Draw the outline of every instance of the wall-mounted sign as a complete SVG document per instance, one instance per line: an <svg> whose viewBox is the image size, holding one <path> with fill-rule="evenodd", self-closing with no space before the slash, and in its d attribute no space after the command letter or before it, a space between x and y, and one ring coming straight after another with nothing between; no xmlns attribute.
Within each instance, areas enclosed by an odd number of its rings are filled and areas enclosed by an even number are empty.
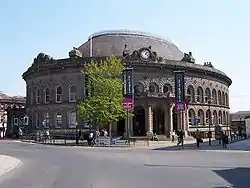
<svg viewBox="0 0 250 188"><path fill-rule="evenodd" d="M134 92L133 75L133 68L125 68L123 71L122 77L123 79L123 105L124 109L129 110L133 110L134 106Z"/></svg>
<svg viewBox="0 0 250 188"><path fill-rule="evenodd" d="M176 71L174 72L175 76L175 92L176 108L178 110L185 110L185 84L184 75L184 71Z"/></svg>
<svg viewBox="0 0 250 188"><path fill-rule="evenodd" d="M123 97L128 98L133 98L134 94L133 79L133 68L125 68L123 71L123 75L122 73L123 79Z"/></svg>

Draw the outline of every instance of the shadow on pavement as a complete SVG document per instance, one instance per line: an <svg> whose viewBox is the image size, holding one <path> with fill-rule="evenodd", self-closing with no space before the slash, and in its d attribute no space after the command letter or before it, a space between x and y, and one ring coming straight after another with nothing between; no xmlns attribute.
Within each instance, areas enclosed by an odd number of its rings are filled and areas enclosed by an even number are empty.
<svg viewBox="0 0 250 188"><path fill-rule="evenodd" d="M236 188L249 188L250 186L250 181L249 177L250 173L250 168L242 168L238 167L240 168L227 169L221 170L213 170L216 174L224 179L232 185L231 187ZM223 188L221 187L213 187L216 188Z"/></svg>
<svg viewBox="0 0 250 188"><path fill-rule="evenodd" d="M185 144L185 141L184 144L184 148L183 148L180 146L175 145L175 146L160 147L152 149L153 150L161 150L168 151L185 150L219 150L223 149L221 144L219 144L219 141L215 140L214 139L211 143L211 146L209 146L209 142L207 141L206 141L202 143L200 143L200 147L198 148L197 149L196 143Z"/></svg>

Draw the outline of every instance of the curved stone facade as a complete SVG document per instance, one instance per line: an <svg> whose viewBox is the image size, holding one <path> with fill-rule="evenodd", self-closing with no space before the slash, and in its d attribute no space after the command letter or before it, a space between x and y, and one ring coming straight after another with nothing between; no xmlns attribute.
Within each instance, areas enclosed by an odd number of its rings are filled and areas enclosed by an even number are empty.
<svg viewBox="0 0 250 188"><path fill-rule="evenodd" d="M170 132L177 129L184 129L189 133L194 132L198 127L201 131L208 132L208 124L212 125L212 131L214 130L214 126L218 124L224 129L228 129L229 119L229 87L232 81L226 74L214 68L210 62L203 65L195 64L194 59L191 53L185 54L183 59L178 61L166 58L167 56L162 57L153 46L144 46L140 43L138 49L130 49L129 46L137 46L136 39L134 44L127 44L123 49L119 49L121 52L120 56L125 61L127 65L134 68L135 100L135 116L131 128L125 127L125 129L129 129L132 135L139 136L145 135L148 130L152 130L159 134L164 134L169 136ZM26 97L27 112L30 118L30 124L34 129L47 128L54 129L71 128L75 128L76 106L78 101L85 97L84 80L84 76L81 72L84 63L88 63L93 59L102 59L105 57L85 57L80 50L75 48L69 52L70 58L56 60L44 54L39 54L34 60L34 64L22 75L27 84L27 99ZM182 128L174 108L174 70L185 70L185 87L186 93L187 109L182 115ZM124 132L124 121L120 121L114 131L117 133ZM141 58L140 54L143 49L147 49L151 56L146 60ZM102 45L100 51L106 47ZM113 35L108 35L108 39Z"/></svg>

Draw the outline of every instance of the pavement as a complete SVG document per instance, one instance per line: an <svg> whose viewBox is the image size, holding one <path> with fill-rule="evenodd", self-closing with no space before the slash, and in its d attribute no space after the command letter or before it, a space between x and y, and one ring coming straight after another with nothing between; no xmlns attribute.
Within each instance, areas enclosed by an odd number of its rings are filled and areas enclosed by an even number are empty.
<svg viewBox="0 0 250 188"><path fill-rule="evenodd" d="M15 158L9 156L3 155L0 154L0 176L4 175L6 173L15 168L22 163L21 162L21 161Z"/></svg>
<svg viewBox="0 0 250 188"><path fill-rule="evenodd" d="M2 154L17 158L23 162L21 166L3 176L0 177L0 188L11 188L15 187L22 188L66 188L70 187L97 188L111 188L115 187L124 188L136 188L140 187L149 188L155 187L162 188L177 188L181 187L190 188L224 188L228 187L243 188L249 188L250 162L249 164L250 152L244 151L224 150L220 149L210 150L205 149L201 150L188 149L180 150L157 150L145 148L98 148L57 146L16 142L0 142L0 150ZM241 149L248 146L249 140L238 143L234 143L229 147Z"/></svg>

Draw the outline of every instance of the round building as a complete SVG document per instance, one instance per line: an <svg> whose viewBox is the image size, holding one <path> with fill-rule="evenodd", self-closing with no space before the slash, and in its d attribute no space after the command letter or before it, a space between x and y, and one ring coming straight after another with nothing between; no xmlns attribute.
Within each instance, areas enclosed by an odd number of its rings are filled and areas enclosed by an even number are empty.
<svg viewBox="0 0 250 188"><path fill-rule="evenodd" d="M79 100L83 99L85 95L84 76L81 72L84 63L90 62L93 59L100 60L112 55L120 56L133 70L135 98L134 117L130 121L131 126L127 126L126 120L122 120L114 124L113 134L120 135L130 130L130 135L137 136L145 136L147 131L152 130L158 135L169 136L172 131L179 129L183 129L190 135L198 129L203 133L207 133L209 129L213 132L216 126L220 126L224 130L229 130L229 87L233 81L224 73L213 66L211 62L207 62L202 65L196 64L191 52L187 53L183 53L176 45L169 41L147 33L124 30L115 30L96 33L90 36L88 40L78 48L74 48L69 53L69 57L62 59L54 59L50 56L44 53L39 53L32 64L23 75L23 78L26 82L27 88L26 101L27 113L29 117L29 124L32 129L41 129L45 128L61 130L70 129L75 129L76 125L76 107ZM174 71L185 70L185 92L186 110L180 114L175 109L175 95Z"/></svg>

